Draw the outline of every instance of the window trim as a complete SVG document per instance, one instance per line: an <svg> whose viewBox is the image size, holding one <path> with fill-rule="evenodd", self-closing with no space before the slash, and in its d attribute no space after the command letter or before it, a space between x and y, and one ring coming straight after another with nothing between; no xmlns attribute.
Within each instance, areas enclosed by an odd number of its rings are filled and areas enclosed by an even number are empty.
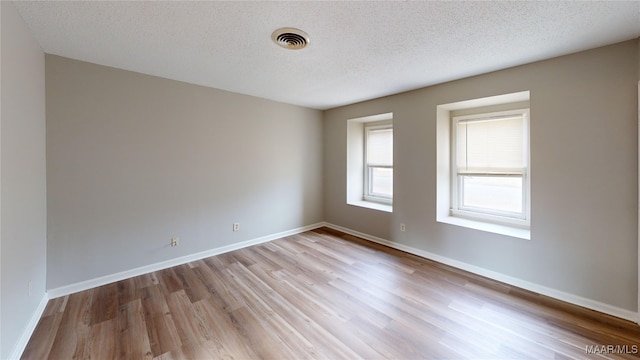
<svg viewBox="0 0 640 360"><path fill-rule="evenodd" d="M436 179L436 222L441 225L458 227L487 232L525 240L531 240L531 234L535 219L531 216L529 229L511 225L494 223L451 215L451 198L450 194L451 180L451 150L450 146L451 140L451 115L464 115L485 110L485 112L508 110L523 108L530 108L530 90L521 91L478 98L469 98L446 103L441 103L436 106L436 130L435 134L436 150L436 166L434 170ZM532 170L532 165L529 161L529 177ZM532 201L530 196L529 206L530 212L532 208Z"/></svg>
<svg viewBox="0 0 640 360"><path fill-rule="evenodd" d="M364 155L363 160L363 166L364 170L363 179L363 189L362 200L366 201L379 203L387 205L392 205L393 201L393 196L386 196L379 194L372 193L371 171L375 168L393 169L393 163L390 165L374 164L370 164L367 157L368 151L368 136L370 131L391 129L393 132L393 124L386 121L383 123L378 122L372 123L364 123L363 130L364 147L363 151Z"/></svg>
<svg viewBox="0 0 640 360"><path fill-rule="evenodd" d="M346 163L346 204L352 206L390 213L393 213L393 205L370 201L363 200L364 188L364 161L364 134L363 127L368 124L372 125L375 123L382 124L384 123L393 124L393 112L391 112L348 119L346 122L346 151L347 156Z"/></svg>
<svg viewBox="0 0 640 360"><path fill-rule="evenodd" d="M530 183L529 160L530 156L529 137L529 107L509 110L487 112L480 111L465 115L452 115L450 125L451 141L450 139L451 169L450 178L451 182L450 193L451 198L450 207L450 215L480 221L524 228L530 228ZM459 122L469 122L506 119L515 117L522 118L523 124L523 149L525 156L523 168L498 171L478 171L462 174L458 171L457 156L458 140L457 135ZM462 195L464 191L461 177L466 175L487 176L513 176L522 178L522 199L523 209L522 213L517 213L464 206L462 202Z"/></svg>

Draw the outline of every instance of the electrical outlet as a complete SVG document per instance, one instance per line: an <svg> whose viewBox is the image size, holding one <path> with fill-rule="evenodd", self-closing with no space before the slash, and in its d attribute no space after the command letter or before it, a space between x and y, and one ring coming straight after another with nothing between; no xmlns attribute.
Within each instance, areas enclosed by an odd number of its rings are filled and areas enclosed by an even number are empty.
<svg viewBox="0 0 640 360"><path fill-rule="evenodd" d="M235 232L240 230L240 223L233 223L233 231Z"/></svg>
<svg viewBox="0 0 640 360"><path fill-rule="evenodd" d="M402 223L400 225L400 231L404 232L406 229L405 225L406 224Z"/></svg>
<svg viewBox="0 0 640 360"><path fill-rule="evenodd" d="M179 245L179 238L177 237L173 237L171 240L171 246L174 247Z"/></svg>

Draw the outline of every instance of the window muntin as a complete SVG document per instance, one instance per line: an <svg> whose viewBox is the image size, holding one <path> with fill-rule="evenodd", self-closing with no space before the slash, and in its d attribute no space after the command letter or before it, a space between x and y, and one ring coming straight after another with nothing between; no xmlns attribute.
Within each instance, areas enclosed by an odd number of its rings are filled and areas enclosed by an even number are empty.
<svg viewBox="0 0 640 360"><path fill-rule="evenodd" d="M386 125L367 125L364 127L365 137L364 145L365 145L364 173L364 190L363 199L367 201L373 201L391 205L393 196L393 128L391 124Z"/></svg>
<svg viewBox="0 0 640 360"><path fill-rule="evenodd" d="M528 162L529 155L528 136L528 109L514 110L452 117L452 154L451 215L493 222L526 227L529 225L529 185Z"/></svg>

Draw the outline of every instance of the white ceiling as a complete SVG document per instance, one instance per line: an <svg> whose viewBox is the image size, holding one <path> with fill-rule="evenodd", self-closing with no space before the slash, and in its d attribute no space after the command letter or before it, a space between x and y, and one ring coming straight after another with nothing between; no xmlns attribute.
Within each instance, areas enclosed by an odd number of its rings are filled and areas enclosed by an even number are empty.
<svg viewBox="0 0 640 360"><path fill-rule="evenodd" d="M310 1L282 2L103 2L99 1L55 2L14 2L17 8L45 52L99 64L319 109L325 109L383 96L640 37L640 1L616 2L576 2L572 1L532 2L490 1L486 2ZM308 47L301 50L285 50L271 42L271 33L279 27L297 27L307 32L311 39Z"/></svg>

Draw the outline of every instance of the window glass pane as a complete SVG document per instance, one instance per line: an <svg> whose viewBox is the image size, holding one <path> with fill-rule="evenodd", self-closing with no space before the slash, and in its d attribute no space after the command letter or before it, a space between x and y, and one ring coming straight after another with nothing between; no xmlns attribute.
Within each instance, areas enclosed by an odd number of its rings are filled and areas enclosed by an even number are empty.
<svg viewBox="0 0 640 360"><path fill-rule="evenodd" d="M370 194L375 195L387 197L392 197L393 193L393 168L383 168L371 167L370 170Z"/></svg>
<svg viewBox="0 0 640 360"><path fill-rule="evenodd" d="M473 171L480 172L489 170L508 169L521 169L525 167L525 157L523 139L524 134L522 117L503 119L460 121L457 126L457 155L458 167L460 171Z"/></svg>
<svg viewBox="0 0 640 360"><path fill-rule="evenodd" d="M504 212L523 213L523 181L522 177L501 177L479 176L459 176L462 183L462 207L471 207Z"/></svg>
<svg viewBox="0 0 640 360"><path fill-rule="evenodd" d="M366 155L368 164L377 165L392 165L393 161L393 130L389 128L385 129L368 129L366 142L367 146L367 153Z"/></svg>

